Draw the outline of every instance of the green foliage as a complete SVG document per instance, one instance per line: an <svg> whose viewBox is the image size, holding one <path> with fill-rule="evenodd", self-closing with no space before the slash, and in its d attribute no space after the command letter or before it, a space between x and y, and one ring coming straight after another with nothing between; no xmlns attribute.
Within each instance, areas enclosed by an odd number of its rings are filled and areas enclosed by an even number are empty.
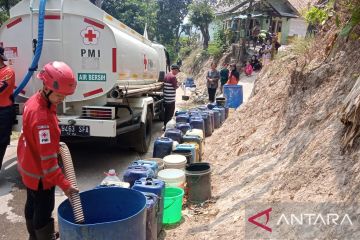
<svg viewBox="0 0 360 240"><path fill-rule="evenodd" d="M305 18L307 22L313 25L317 25L322 24L327 20L329 16L327 11L325 9L321 9L314 6L313 5L305 14Z"/></svg>
<svg viewBox="0 0 360 240"><path fill-rule="evenodd" d="M157 13L156 37L158 42L165 44L169 44L173 42L176 42L179 35L181 25L184 19L188 13L188 7L192 0L163 0L159 1L158 0L159 10Z"/></svg>
<svg viewBox="0 0 360 240"><path fill-rule="evenodd" d="M352 31L356 25L360 24L360 5L358 5L351 8L351 17L349 21L347 23L343 28L340 34L340 35L345 37L349 36Z"/></svg>
<svg viewBox="0 0 360 240"><path fill-rule="evenodd" d="M21 0L0 0L0 27L9 17L9 12L10 8L19 2Z"/></svg>
<svg viewBox="0 0 360 240"><path fill-rule="evenodd" d="M218 58L222 56L223 51L222 47L217 44L219 43L213 42L209 44L207 51L209 55L215 57L213 58Z"/></svg>
<svg viewBox="0 0 360 240"><path fill-rule="evenodd" d="M214 12L210 4L207 0L202 0L204 1L197 1L191 4L190 6L189 19L191 23L195 26L199 28L203 36L204 41L203 43L203 47L205 50L208 46L208 43L210 38L209 33L209 24L214 20L215 16Z"/></svg>
<svg viewBox="0 0 360 240"><path fill-rule="evenodd" d="M141 34L143 34L146 22L148 25L147 30L149 38L151 39L155 36L157 19L158 5L156 1L151 0L147 1L139 0L129 0L125 1L111 0L104 0L102 5L102 9L112 16L125 23L125 24Z"/></svg>

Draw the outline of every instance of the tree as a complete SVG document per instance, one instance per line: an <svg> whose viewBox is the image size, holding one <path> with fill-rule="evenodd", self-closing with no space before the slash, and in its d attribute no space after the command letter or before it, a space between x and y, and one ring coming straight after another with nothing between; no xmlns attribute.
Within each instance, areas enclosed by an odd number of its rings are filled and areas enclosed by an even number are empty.
<svg viewBox="0 0 360 240"><path fill-rule="evenodd" d="M102 9L111 15L124 23L136 31L141 34L144 32L145 25L147 22L147 29L148 35L150 39L155 36L156 22L157 24L156 18L158 10L158 5L156 1L152 0L129 0L125 1L113 0L103 0Z"/></svg>
<svg viewBox="0 0 360 240"><path fill-rule="evenodd" d="M159 6L159 10L157 15L157 19L158 19L156 32L157 40L161 43L166 45L173 44L177 45L179 41L181 24L182 24L184 19L188 13L188 7L193 0L158 0Z"/></svg>
<svg viewBox="0 0 360 240"><path fill-rule="evenodd" d="M209 24L214 20L215 16L214 12L209 2L205 0L203 1L197 1L190 5L190 14L189 18L191 23L200 29L201 32L203 37L203 49L207 49L210 38L209 31Z"/></svg>
<svg viewBox="0 0 360 240"><path fill-rule="evenodd" d="M19 2L21 0L0 0L0 26L4 22L9 18L9 12L10 8Z"/></svg>

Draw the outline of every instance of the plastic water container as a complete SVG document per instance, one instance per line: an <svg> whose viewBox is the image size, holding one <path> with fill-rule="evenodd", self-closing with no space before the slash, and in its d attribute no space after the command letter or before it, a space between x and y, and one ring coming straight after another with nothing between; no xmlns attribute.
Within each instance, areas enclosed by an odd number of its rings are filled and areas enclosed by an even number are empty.
<svg viewBox="0 0 360 240"><path fill-rule="evenodd" d="M220 113L219 118L220 116L220 127L221 125L225 120L225 109L222 109L217 107L213 109L214 112L218 111Z"/></svg>
<svg viewBox="0 0 360 240"><path fill-rule="evenodd" d="M165 127L167 129L171 129L176 127L176 123L175 119L170 119L172 120L168 121Z"/></svg>
<svg viewBox="0 0 360 240"><path fill-rule="evenodd" d="M180 169L184 170L187 162L187 160L185 156L176 154L172 154L167 156L163 159L165 165L165 169Z"/></svg>
<svg viewBox="0 0 360 240"><path fill-rule="evenodd" d="M197 117L192 117L190 120L190 125L192 129L199 129L205 131L205 126L204 121L201 115L201 114Z"/></svg>
<svg viewBox="0 0 360 240"><path fill-rule="evenodd" d="M220 128L221 124L221 114L219 110L216 110L215 108L213 109L214 115L214 121L215 119L214 123L215 121L214 127L215 125L215 129Z"/></svg>
<svg viewBox="0 0 360 240"><path fill-rule="evenodd" d="M186 110L178 110L175 112L175 116L177 116L182 114L186 114L189 112Z"/></svg>
<svg viewBox="0 0 360 240"><path fill-rule="evenodd" d="M187 144L179 144L176 149L177 150L187 150L191 151L191 158L190 163L192 163L196 162L196 146L193 144L185 143Z"/></svg>
<svg viewBox="0 0 360 240"><path fill-rule="evenodd" d="M199 137L200 136L192 135L185 135L183 139L184 139L183 144L188 144L194 142L198 144L199 144L199 150L201 154L200 155L200 161L202 160L202 156L204 152L204 149L205 145L204 140Z"/></svg>
<svg viewBox="0 0 360 240"><path fill-rule="evenodd" d="M144 194L146 198L146 240L157 240L158 233L157 228L157 214L159 211L159 203L158 205L159 198L156 194L150 193L144 193Z"/></svg>
<svg viewBox="0 0 360 240"><path fill-rule="evenodd" d="M193 163L195 164L191 164L186 167L186 177L188 194L188 198L189 202L200 203L205 201L211 198L211 168L209 163Z"/></svg>
<svg viewBox="0 0 360 240"><path fill-rule="evenodd" d="M159 179L147 178L142 178L140 179L135 181L134 186L131 188L142 192L147 192L152 193L157 195L159 199L159 208L156 217L157 215L157 226L158 234L159 234L162 228L163 209L164 207L164 198L165 182Z"/></svg>
<svg viewBox="0 0 360 240"><path fill-rule="evenodd" d="M175 187L167 187L165 190L164 210L163 223L166 224L174 224L180 221L182 216L181 209L182 211L182 205L184 193L184 190L180 188Z"/></svg>
<svg viewBox="0 0 360 240"><path fill-rule="evenodd" d="M203 106L199 106L198 108L200 111L204 111L208 110L207 106L205 105L201 105Z"/></svg>
<svg viewBox="0 0 360 240"><path fill-rule="evenodd" d="M111 186L118 187L129 188L130 186L130 184L126 182L122 182L118 176L117 175L114 169L110 169L106 175L107 175L103 180L100 185L100 187L113 187Z"/></svg>
<svg viewBox="0 0 360 240"><path fill-rule="evenodd" d="M214 112L211 110L206 110L208 111L204 111L209 114L211 122L211 128L212 132L214 132L215 126L215 121Z"/></svg>
<svg viewBox="0 0 360 240"><path fill-rule="evenodd" d="M216 104L214 103L209 103L207 106L207 108L211 110L215 107L216 107Z"/></svg>
<svg viewBox="0 0 360 240"><path fill-rule="evenodd" d="M212 135L211 120L210 115L209 117L209 113L203 112L202 115L203 121L204 119L205 131L205 136L208 137Z"/></svg>
<svg viewBox="0 0 360 240"><path fill-rule="evenodd" d="M143 160L146 161L152 161L156 162L158 167L158 171L159 171L164 169L164 165L163 160L162 158L147 158Z"/></svg>
<svg viewBox="0 0 360 240"><path fill-rule="evenodd" d="M177 116L176 117L176 123L188 123L190 118L189 114L181 114Z"/></svg>
<svg viewBox="0 0 360 240"><path fill-rule="evenodd" d="M153 158L162 158L170 154L172 154L171 153L173 146L173 140L169 138L162 137L155 139L153 153Z"/></svg>
<svg viewBox="0 0 360 240"><path fill-rule="evenodd" d="M153 161L143 160L138 160L133 162L132 161L131 166L145 166L150 168L154 171L155 175L156 175L158 171L159 171L157 162Z"/></svg>
<svg viewBox="0 0 360 240"><path fill-rule="evenodd" d="M170 129L166 129L164 136L173 140L173 141L177 141L179 143L183 142L182 141L182 136L183 134L181 130L174 128Z"/></svg>
<svg viewBox="0 0 360 240"><path fill-rule="evenodd" d="M186 163L188 164L192 162L193 160L192 152L191 150L183 149L175 149L174 151L173 149L173 154L176 155L180 155L185 156L187 161Z"/></svg>
<svg viewBox="0 0 360 240"><path fill-rule="evenodd" d="M146 166L129 166L127 170L124 173L123 177L123 181L128 182L130 185L132 187L135 181L141 178L145 177L149 177L154 178L155 176L155 174L152 169Z"/></svg>
<svg viewBox="0 0 360 240"><path fill-rule="evenodd" d="M190 77L188 77L185 82L185 87L192 87L194 84L194 79Z"/></svg>
<svg viewBox="0 0 360 240"><path fill-rule="evenodd" d="M189 123L177 123L176 126L177 129L181 130L183 134L186 134L187 131L191 129L191 127Z"/></svg>
<svg viewBox="0 0 360 240"><path fill-rule="evenodd" d="M227 107L225 107L225 118L227 119L229 115L229 108Z"/></svg>
<svg viewBox="0 0 360 240"><path fill-rule="evenodd" d="M198 129L192 129L188 131L187 131L186 135L191 136L198 136L202 139L204 139L204 134L202 130Z"/></svg>
<svg viewBox="0 0 360 240"><path fill-rule="evenodd" d="M201 157L202 153L200 151L200 145L198 143L194 142L190 142L186 143L189 145L193 145L195 150L195 155L194 162L199 162L201 161Z"/></svg>
<svg viewBox="0 0 360 240"><path fill-rule="evenodd" d="M226 98L222 97L217 97L216 100L216 104L219 108L219 106L224 107L225 107L226 103Z"/></svg>
<svg viewBox="0 0 360 240"><path fill-rule="evenodd" d="M102 239L110 240L127 239L146 240L146 198L142 193L131 189L115 187L107 187L105 188L98 188L80 193L80 196L85 217L85 223L81 224L74 223L73 210L68 199L62 202L58 208L58 215L59 231L61 236L61 240L88 239L94 239L98 240Z"/></svg>
<svg viewBox="0 0 360 240"><path fill-rule="evenodd" d="M224 123L226 119L226 112L225 108L220 106L220 107L217 108L219 109L221 114L220 117L221 123Z"/></svg>
<svg viewBox="0 0 360 240"><path fill-rule="evenodd" d="M224 87L224 96L227 100L225 107L234 108L238 108L243 102L243 89L241 85L229 85L225 84Z"/></svg>
<svg viewBox="0 0 360 240"><path fill-rule="evenodd" d="M177 187L184 188L186 177L185 179L185 174L184 170L178 169L165 169L158 172L158 179L162 180L165 182L165 186L168 187L172 186L173 187Z"/></svg>

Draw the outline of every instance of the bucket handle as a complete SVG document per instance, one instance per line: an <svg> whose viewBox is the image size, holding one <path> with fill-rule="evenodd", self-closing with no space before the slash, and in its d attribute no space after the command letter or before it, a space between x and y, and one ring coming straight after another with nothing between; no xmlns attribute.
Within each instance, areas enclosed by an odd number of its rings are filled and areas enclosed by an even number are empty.
<svg viewBox="0 0 360 240"><path fill-rule="evenodd" d="M164 207L164 211L165 210L171 207L176 201L176 199L173 199L171 204L170 204L166 207Z"/></svg>

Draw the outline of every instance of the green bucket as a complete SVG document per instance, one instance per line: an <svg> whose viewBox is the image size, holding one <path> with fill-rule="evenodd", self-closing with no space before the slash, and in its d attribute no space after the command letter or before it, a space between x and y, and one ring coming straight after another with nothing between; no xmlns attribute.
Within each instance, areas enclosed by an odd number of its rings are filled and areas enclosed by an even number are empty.
<svg viewBox="0 0 360 240"><path fill-rule="evenodd" d="M174 187L167 187L166 189L165 187L164 202L163 225L164 224L173 224L179 222L181 219L182 202L183 200L184 190L180 188Z"/></svg>

